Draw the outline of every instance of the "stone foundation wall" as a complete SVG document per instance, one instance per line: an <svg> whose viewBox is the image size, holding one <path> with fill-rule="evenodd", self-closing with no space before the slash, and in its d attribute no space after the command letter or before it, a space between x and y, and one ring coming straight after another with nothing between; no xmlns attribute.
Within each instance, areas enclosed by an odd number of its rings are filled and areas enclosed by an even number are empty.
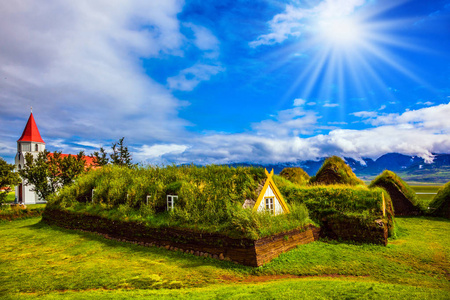
<svg viewBox="0 0 450 300"><path fill-rule="evenodd" d="M43 221L49 224L53 224L61 227L99 233L108 238L124 241L135 242L145 246L158 246L173 250L230 261L249 266L259 266L277 257L283 252L289 251L299 245L311 242L318 238L318 229L310 225L300 230L295 230L255 240L249 239L236 239L215 233L204 233L186 229L172 228L152 228L141 222L121 221L116 221L84 213L79 213L47 208L43 215Z"/></svg>

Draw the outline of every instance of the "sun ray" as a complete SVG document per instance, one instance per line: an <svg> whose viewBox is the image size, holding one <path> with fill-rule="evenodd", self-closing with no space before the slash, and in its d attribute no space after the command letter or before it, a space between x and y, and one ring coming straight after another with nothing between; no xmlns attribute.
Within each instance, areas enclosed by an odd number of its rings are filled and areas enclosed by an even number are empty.
<svg viewBox="0 0 450 300"><path fill-rule="evenodd" d="M308 62L303 62L302 67L292 84L284 95L284 99L297 92L305 99L311 98L323 104L328 102L339 103L343 113L350 89L352 94L365 95L373 100L373 92L368 90L375 90L384 94L380 96L384 99L394 97L388 90L384 79L381 74L385 73L385 66L405 76L418 84L428 86L424 80L417 76L417 72L402 60L394 55L391 50L395 49L405 51L433 51L423 46L417 44L401 35L403 29L415 22L418 18L386 18L386 12L402 5L407 0L401 0L379 5L370 5L358 7L350 12L334 11L329 9L322 13L317 13L313 17L302 23L300 37L295 49L292 42L286 52L292 51L305 54L309 56ZM289 59L286 54L284 59L280 60L277 66L288 63ZM312 7L309 11L315 11ZM388 71L387 76L391 75Z"/></svg>

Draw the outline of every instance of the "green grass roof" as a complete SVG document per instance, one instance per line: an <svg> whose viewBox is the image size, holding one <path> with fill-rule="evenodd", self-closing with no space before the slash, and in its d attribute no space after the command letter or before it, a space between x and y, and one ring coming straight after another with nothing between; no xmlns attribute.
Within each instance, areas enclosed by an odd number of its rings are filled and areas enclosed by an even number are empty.
<svg viewBox="0 0 450 300"><path fill-rule="evenodd" d="M327 158L322 166L318 171L315 176L311 177L310 182L312 184L327 184L325 185L334 184L360 185L364 185L364 182L357 177L351 169L345 162L342 158L335 156Z"/></svg>
<svg viewBox="0 0 450 300"><path fill-rule="evenodd" d="M299 167L292 167L290 168L285 168L280 172L280 176L296 184L301 185L306 185L311 177L301 168Z"/></svg>
<svg viewBox="0 0 450 300"><path fill-rule="evenodd" d="M438 216L443 217L450 218L450 181L444 185L438 192L432 201L429 205L430 209L432 210L432 214Z"/></svg>

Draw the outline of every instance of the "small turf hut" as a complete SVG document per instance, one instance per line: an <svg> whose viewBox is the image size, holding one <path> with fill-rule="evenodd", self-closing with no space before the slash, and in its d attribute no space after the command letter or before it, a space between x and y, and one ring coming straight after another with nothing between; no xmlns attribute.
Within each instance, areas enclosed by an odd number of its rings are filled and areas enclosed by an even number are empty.
<svg viewBox="0 0 450 300"><path fill-rule="evenodd" d="M298 167L293 167L289 168L285 168L280 172L280 176L296 184L301 186L305 185L309 182L310 178L310 177L302 168Z"/></svg>
<svg viewBox="0 0 450 300"><path fill-rule="evenodd" d="M450 181L442 187L429 205L431 212L433 215L441 217L450 218Z"/></svg>
<svg viewBox="0 0 450 300"><path fill-rule="evenodd" d="M327 158L322 166L318 171L315 176L311 177L310 184L321 185L341 184L354 185L364 185L364 182L358 178L351 169L344 161L341 157L333 156L328 158Z"/></svg>
<svg viewBox="0 0 450 300"><path fill-rule="evenodd" d="M417 215L421 214L421 209L419 205L417 197L414 191L398 176L394 172L386 170L372 181L369 187L381 187L385 189L389 194L391 198L394 207L394 211L395 215L401 215L405 216L412 215Z"/></svg>
<svg viewBox="0 0 450 300"><path fill-rule="evenodd" d="M275 215L286 213L290 213L286 203L283 198L282 195L275 184L273 180L273 176L274 172L273 170L269 173L265 168L265 173L267 177L262 185L261 189L258 188L256 193L258 197L255 204L253 208L254 211L263 212L265 211Z"/></svg>

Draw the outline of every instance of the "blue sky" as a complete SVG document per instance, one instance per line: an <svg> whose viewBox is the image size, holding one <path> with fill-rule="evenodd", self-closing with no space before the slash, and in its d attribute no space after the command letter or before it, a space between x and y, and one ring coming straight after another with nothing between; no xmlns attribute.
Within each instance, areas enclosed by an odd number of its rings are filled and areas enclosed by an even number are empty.
<svg viewBox="0 0 450 300"><path fill-rule="evenodd" d="M16 150L16 140L20 137L31 107L47 149L73 153L83 150L90 153L124 136L136 162L159 163L217 163L240 162L271 163L313 159L333 155L376 158L390 151L420 156L430 161L433 153L450 153L450 1L388 1L362 0L308 1L168 1L100 1L42 1L26 0L19 3L8 1L0 5L0 154L12 163Z"/></svg>

